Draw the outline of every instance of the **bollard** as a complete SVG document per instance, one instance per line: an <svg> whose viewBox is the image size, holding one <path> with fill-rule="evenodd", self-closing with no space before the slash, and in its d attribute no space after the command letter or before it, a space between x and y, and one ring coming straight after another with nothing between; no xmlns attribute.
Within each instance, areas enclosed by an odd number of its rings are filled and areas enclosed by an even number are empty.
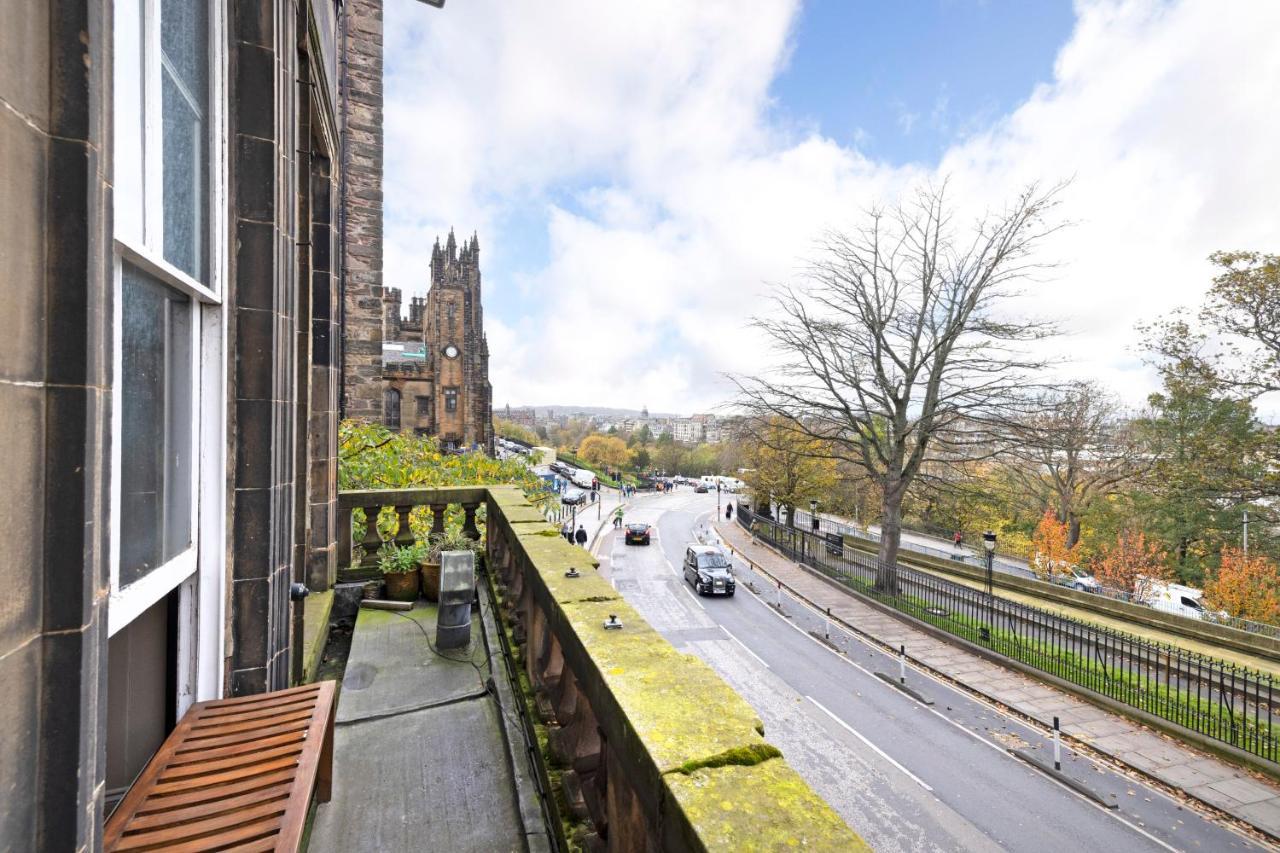
<svg viewBox="0 0 1280 853"><path fill-rule="evenodd" d="M782 585L780 581L777 584L777 592L776 605L777 609L781 612L782 608Z"/></svg>
<svg viewBox="0 0 1280 853"><path fill-rule="evenodd" d="M829 606L826 610L824 620L824 633L827 640L830 641L830 609Z"/></svg>
<svg viewBox="0 0 1280 853"><path fill-rule="evenodd" d="M906 667L905 666L905 644L900 647L900 656L899 660L900 664L900 683L905 684Z"/></svg>
<svg viewBox="0 0 1280 853"><path fill-rule="evenodd" d="M1053 720L1054 750L1054 766L1056 771L1061 771L1060 736L1060 724L1059 719L1056 715Z"/></svg>
<svg viewBox="0 0 1280 853"><path fill-rule="evenodd" d="M475 581L474 554L470 551L446 551L441 554L441 577L436 632L436 646L440 649L467 648L470 642L471 620L471 605L475 595Z"/></svg>

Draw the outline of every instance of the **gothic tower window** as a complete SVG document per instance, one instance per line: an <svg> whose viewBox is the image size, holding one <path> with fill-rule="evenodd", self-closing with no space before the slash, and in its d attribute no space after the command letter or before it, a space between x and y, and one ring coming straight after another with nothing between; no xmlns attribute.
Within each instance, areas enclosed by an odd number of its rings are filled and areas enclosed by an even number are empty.
<svg viewBox="0 0 1280 853"><path fill-rule="evenodd" d="M384 391L384 425L393 430L399 430L401 425L401 396L398 390L391 388Z"/></svg>
<svg viewBox="0 0 1280 853"><path fill-rule="evenodd" d="M445 400L445 408L447 412L457 412L458 388L447 388L444 390Z"/></svg>
<svg viewBox="0 0 1280 853"><path fill-rule="evenodd" d="M430 416L430 396L424 395L416 396L416 413L418 417Z"/></svg>

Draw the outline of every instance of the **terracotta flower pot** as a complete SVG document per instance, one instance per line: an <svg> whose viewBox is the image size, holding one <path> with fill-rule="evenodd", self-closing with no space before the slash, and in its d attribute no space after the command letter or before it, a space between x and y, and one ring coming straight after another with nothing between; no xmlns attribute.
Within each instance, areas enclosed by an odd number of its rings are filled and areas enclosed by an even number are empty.
<svg viewBox="0 0 1280 853"><path fill-rule="evenodd" d="M420 570L423 594L429 602L438 602L441 575L441 566L440 562L422 561L420 565Z"/></svg>
<svg viewBox="0 0 1280 853"><path fill-rule="evenodd" d="M417 599L419 588L419 578L417 572L388 573L383 575L383 579L386 585L387 596L390 600L401 601L413 601Z"/></svg>

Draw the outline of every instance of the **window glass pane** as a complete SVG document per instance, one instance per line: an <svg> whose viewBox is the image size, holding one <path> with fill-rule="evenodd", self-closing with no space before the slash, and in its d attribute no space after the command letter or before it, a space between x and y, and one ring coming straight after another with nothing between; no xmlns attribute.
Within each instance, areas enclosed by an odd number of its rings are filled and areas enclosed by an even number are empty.
<svg viewBox="0 0 1280 853"><path fill-rule="evenodd" d="M202 0L162 0L161 27L164 253L165 259L198 280L206 281L206 232L208 43L207 3Z"/></svg>
<svg viewBox="0 0 1280 853"><path fill-rule="evenodd" d="M191 546L192 501L192 301L126 264L122 273L122 369L120 378L121 432L121 549L119 585L125 587Z"/></svg>
<svg viewBox="0 0 1280 853"><path fill-rule="evenodd" d="M399 430L401 423L401 414L400 410L401 402L401 396L398 390L392 389L387 389L384 393L384 425L393 430Z"/></svg>

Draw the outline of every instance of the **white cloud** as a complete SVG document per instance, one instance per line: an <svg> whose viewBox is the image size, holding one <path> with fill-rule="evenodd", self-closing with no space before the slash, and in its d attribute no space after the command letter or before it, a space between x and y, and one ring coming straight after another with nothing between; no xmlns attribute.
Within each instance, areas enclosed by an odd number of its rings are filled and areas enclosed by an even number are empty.
<svg viewBox="0 0 1280 853"><path fill-rule="evenodd" d="M812 130L770 124L768 88L787 60L797 0L616 4L542 0L535 4L474 0L433 11L411 0L389 0L387 12L387 282L422 288L431 240L451 223L480 230L487 265L521 268L503 224L515 214L545 216L550 259L522 282L485 279L495 399L515 403L590 403L688 411L714 404L727 394L720 372L750 368L768 359L746 322L761 309L765 283L791 278L824 228L855 222L861 209L930 174L947 174L966 205L997 204L1029 180L1073 179L1061 210L1077 224L1047 246L1046 256L1064 262L1053 280L1024 299L1029 313L1058 316L1073 333L1056 350L1075 358L1070 373L1101 378L1135 402L1151 388L1151 377L1134 355L1134 323L1199 299L1211 274L1204 257L1216 248L1273 248L1280 221L1273 188L1280 185L1280 115L1273 103L1280 86L1280 55L1269 42L1280 27L1280 2L1232 2L1229 16L1215 0L1078 2L1076 30L1057 58L1054 76L1013 113L950 148L935 169L878 163ZM527 316L503 309L523 290Z"/></svg>

